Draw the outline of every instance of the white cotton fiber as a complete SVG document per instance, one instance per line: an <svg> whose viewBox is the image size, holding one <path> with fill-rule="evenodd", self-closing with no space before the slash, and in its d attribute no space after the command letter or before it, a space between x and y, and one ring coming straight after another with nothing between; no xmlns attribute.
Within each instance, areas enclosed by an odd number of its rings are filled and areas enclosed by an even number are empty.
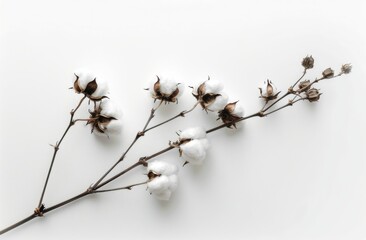
<svg viewBox="0 0 366 240"><path fill-rule="evenodd" d="M204 128L200 127L194 127L192 128L188 128L181 132L179 138L182 139L196 139L205 138L206 136L206 130Z"/></svg>

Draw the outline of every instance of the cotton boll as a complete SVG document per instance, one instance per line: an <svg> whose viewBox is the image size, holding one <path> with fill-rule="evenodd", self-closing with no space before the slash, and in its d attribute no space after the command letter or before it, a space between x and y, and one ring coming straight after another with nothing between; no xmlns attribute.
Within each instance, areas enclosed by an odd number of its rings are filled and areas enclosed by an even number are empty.
<svg viewBox="0 0 366 240"><path fill-rule="evenodd" d="M206 130L204 128L200 127L193 127L195 128L190 128L185 130L180 133L180 139L196 139L205 138L206 136Z"/></svg>
<svg viewBox="0 0 366 240"><path fill-rule="evenodd" d="M74 74L78 77L79 81L78 83L80 88L84 90L86 89L87 84L95 79L96 79L96 75L92 73L85 69L80 69L74 72ZM75 82L75 79L72 81Z"/></svg>
<svg viewBox="0 0 366 240"><path fill-rule="evenodd" d="M147 186L149 190L151 193L158 192L162 192L168 189L170 185L169 179L168 176L162 175L157 177L156 177L147 183Z"/></svg>
<svg viewBox="0 0 366 240"><path fill-rule="evenodd" d="M97 101L102 99L107 95L108 91L108 87L107 82L102 79L97 78L96 75L93 74L85 70L79 70L74 73L76 77L76 78L73 83L73 87L76 93L80 93L84 94L89 98L92 100Z"/></svg>
<svg viewBox="0 0 366 240"><path fill-rule="evenodd" d="M178 87L178 83L174 80L170 78L161 78L160 83L160 89L161 93L168 95L172 94Z"/></svg>
<svg viewBox="0 0 366 240"><path fill-rule="evenodd" d="M178 182L178 178L177 174L178 170L176 166L165 162L155 161L148 164L147 169L149 180L147 186L151 194L152 194L157 198L161 200L169 200L173 191L177 188Z"/></svg>
<svg viewBox="0 0 366 240"><path fill-rule="evenodd" d="M269 80L266 80L263 85L263 86L259 88L260 92L260 97L264 99L268 102L268 101L276 99L279 93L277 90L276 86Z"/></svg>
<svg viewBox="0 0 366 240"><path fill-rule="evenodd" d="M214 94L219 93L223 90L224 86L222 83L216 80L207 80L205 83L205 94L209 93L213 93Z"/></svg>
<svg viewBox="0 0 366 240"><path fill-rule="evenodd" d="M244 115L244 109L242 105L240 105L236 104L236 105L232 113L232 114L237 116L239 117L243 117Z"/></svg>
<svg viewBox="0 0 366 240"><path fill-rule="evenodd" d="M178 172L178 168L175 165L160 161L155 161L148 164L147 171L148 172L152 171L153 172L156 174L160 174L167 175L167 176L175 174Z"/></svg>
<svg viewBox="0 0 366 240"><path fill-rule="evenodd" d="M96 133L106 134L108 136L111 134L117 134L121 132L122 124L121 120L122 116L122 112L117 104L113 101L109 99L102 100L94 111L90 111L90 115L89 120L86 124L90 124L92 128L92 133L95 130Z"/></svg>
<svg viewBox="0 0 366 240"><path fill-rule="evenodd" d="M224 108L228 102L228 97L225 93L221 93L221 95L216 97L216 99L211 103L213 104L208 105L207 109L213 111L219 111L223 109L225 109Z"/></svg>
<svg viewBox="0 0 366 240"><path fill-rule="evenodd" d="M118 118L121 118L122 116L122 112L120 108L117 103L113 100L109 99L104 99L106 100L101 101L100 106L101 110L100 114L106 116Z"/></svg>
<svg viewBox="0 0 366 240"><path fill-rule="evenodd" d="M178 83L170 78L158 77L157 75L157 80L154 82L150 84L149 89L150 92L152 97L156 100L160 100L166 102L177 102L177 98L182 95L183 89L183 85Z"/></svg>
<svg viewBox="0 0 366 240"><path fill-rule="evenodd" d="M194 139L196 140L192 140L187 143L180 145L180 148L182 152L182 157L187 161L190 163L195 164L201 164L205 158L206 157L207 143L199 139Z"/></svg>
<svg viewBox="0 0 366 240"><path fill-rule="evenodd" d="M227 127L230 128L234 127L235 129L237 126L237 122L241 120L241 119L244 115L244 110L242 106L236 101L237 102L228 103L224 108L224 109L218 112L218 119L220 119L226 124L228 124Z"/></svg>
<svg viewBox="0 0 366 240"><path fill-rule="evenodd" d="M107 81L100 79L96 79L98 86L94 93L90 96L94 99L99 99L108 94L109 89Z"/></svg>

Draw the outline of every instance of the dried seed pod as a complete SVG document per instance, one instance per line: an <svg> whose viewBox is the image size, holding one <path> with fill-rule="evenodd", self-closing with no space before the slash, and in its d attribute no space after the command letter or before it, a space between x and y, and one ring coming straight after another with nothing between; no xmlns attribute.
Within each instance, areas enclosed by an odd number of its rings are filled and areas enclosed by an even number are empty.
<svg viewBox="0 0 366 240"><path fill-rule="evenodd" d="M298 89L299 87L298 92L302 92L306 91L310 89L310 84L311 84L310 80L304 80L300 82L298 87Z"/></svg>
<svg viewBox="0 0 366 240"><path fill-rule="evenodd" d="M352 69L352 65L350 64L343 64L341 68L342 73L347 74L349 74L350 73Z"/></svg>
<svg viewBox="0 0 366 240"><path fill-rule="evenodd" d="M312 88L306 91L306 93L307 98L310 102L314 102L319 100L320 98L321 93L319 93L319 90L315 88Z"/></svg>
<svg viewBox="0 0 366 240"><path fill-rule="evenodd" d="M314 64L314 60L312 56L309 56L305 57L302 61L302 65L305 69L309 69L313 68Z"/></svg>
<svg viewBox="0 0 366 240"><path fill-rule="evenodd" d="M326 78L332 78L334 75L334 70L330 69L332 68L329 68L325 69L322 73L323 77Z"/></svg>

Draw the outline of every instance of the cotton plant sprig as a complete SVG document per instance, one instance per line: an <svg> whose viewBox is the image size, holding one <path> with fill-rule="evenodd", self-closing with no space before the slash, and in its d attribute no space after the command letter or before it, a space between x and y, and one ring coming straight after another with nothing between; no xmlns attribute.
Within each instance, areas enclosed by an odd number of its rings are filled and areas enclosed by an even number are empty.
<svg viewBox="0 0 366 240"><path fill-rule="evenodd" d="M319 77L313 80L303 80L308 70L313 68L314 60L312 56L308 56L303 59L302 64L304 71L300 78L281 95L272 81L266 80L260 88L260 96L264 101L264 105L255 113L245 116L243 108L237 100L229 102L229 98L223 91L223 84L217 81L209 79L192 88L192 94L196 101L192 108L182 111L170 118L160 123L149 126L156 113L163 103L177 103L184 89L183 84L179 83L168 78L158 77L150 85L148 89L156 105L151 109L150 114L142 130L138 132L120 158L96 181L79 194L52 206L48 207L43 203L48 181L60 146L71 127L78 122L84 122L91 127L91 132L107 136L120 132L121 122L121 112L109 97L106 83L87 72L76 72L72 88L82 96L75 109L71 110L69 124L58 142L54 146L54 152L38 205L31 215L12 225L0 231L0 235L25 223L37 217L41 217L56 209L89 195L122 190L130 190L135 187L146 185L148 192L160 200L169 200L178 185L178 167L164 161L149 161L173 149L178 149L176 157L184 160L182 166L187 164L202 165L210 146L206 135L224 128L235 129L237 123L256 117L264 117L304 100L311 102L317 102L320 98L321 94L315 84L328 79L332 79L351 72L352 66L345 63L337 74L330 68L325 69ZM124 160L127 154L137 141L149 131L168 123L179 117L183 117L195 109L199 104L205 112L217 114L218 118L223 123L216 127L206 130L200 126L178 131L179 135L177 141L169 141L167 147L155 153L141 157L134 163L113 176L108 176L118 164ZM117 188L102 188L139 166L146 167L146 177L144 181ZM75 119L75 114L80 108L85 99L89 99L91 106L88 117Z"/></svg>

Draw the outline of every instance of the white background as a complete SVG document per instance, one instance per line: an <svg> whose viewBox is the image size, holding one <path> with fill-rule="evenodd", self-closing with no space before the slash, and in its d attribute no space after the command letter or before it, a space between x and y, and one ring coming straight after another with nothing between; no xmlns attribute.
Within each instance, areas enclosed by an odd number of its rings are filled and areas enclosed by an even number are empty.
<svg viewBox="0 0 366 240"><path fill-rule="evenodd" d="M304 102L263 119L249 119L239 131L224 130L208 135L212 146L205 164L199 168L188 165L180 170L180 186L169 203L159 202L142 187L133 190L91 196L52 212L45 217L36 219L5 235L1 239L249 239L366 239L366 213L365 112L364 107L365 85L366 34L364 28L366 1L311 1L166 1L110 1L70 1L10 1L1 0L0 5L0 124L0 229L32 213L37 204L53 150L48 144L55 143L67 125L70 109L74 107L80 96L69 90L75 69L86 67L109 81L114 99L120 103L124 113L124 128L121 136L110 140L90 135L90 129L80 124L71 130L60 150L44 201L47 207L83 191L101 175L116 160L143 125L153 105L148 93L143 90L156 74L167 74L188 86L205 80L208 75L223 82L231 100L240 100L249 115L258 110L262 104L258 96L258 85L269 77L283 91L301 75L302 69L300 62L308 53L315 57L315 66L306 78L314 79L328 66L338 70L341 64L350 62L355 66L352 74L319 84L323 94L319 103ZM135 145L122 167L134 163L138 157L148 155L167 146L168 141L176 139L175 131L197 125L209 128L217 125L216 116L197 109L191 114L150 133ZM179 104L165 106L158 111L154 124L194 105L194 100L187 88ZM144 180L144 168L139 168L110 186L120 186ZM181 166L183 162L175 150L158 158ZM78 116L87 117L87 106L83 105Z"/></svg>

